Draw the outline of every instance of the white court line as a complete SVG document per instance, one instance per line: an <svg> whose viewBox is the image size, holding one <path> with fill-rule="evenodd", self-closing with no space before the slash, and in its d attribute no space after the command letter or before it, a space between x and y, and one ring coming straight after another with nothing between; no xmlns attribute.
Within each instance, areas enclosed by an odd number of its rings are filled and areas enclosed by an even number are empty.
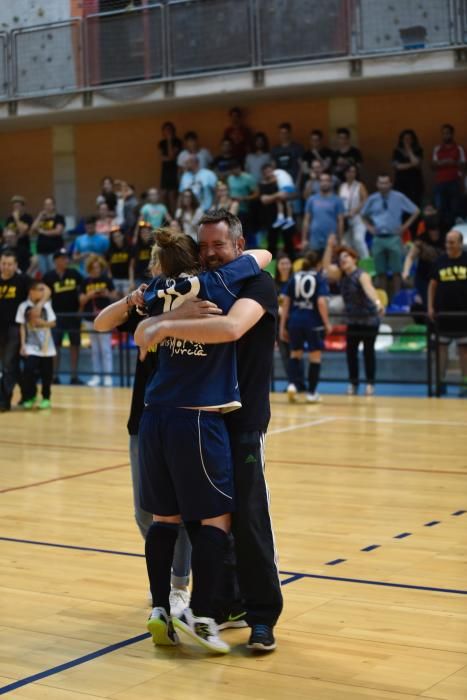
<svg viewBox="0 0 467 700"><path fill-rule="evenodd" d="M268 430L267 434L268 436L282 433L287 432L306 427L310 427L334 421L336 417L322 417L324 418L317 419L303 423L278 429Z"/></svg>
<svg viewBox="0 0 467 700"><path fill-rule="evenodd" d="M334 420L345 420L361 422L371 422L376 423L416 425L448 426L461 427L467 428L467 423L455 421L440 421L432 420L414 419L392 418L371 418L364 416L360 417L356 416L334 416Z"/></svg>

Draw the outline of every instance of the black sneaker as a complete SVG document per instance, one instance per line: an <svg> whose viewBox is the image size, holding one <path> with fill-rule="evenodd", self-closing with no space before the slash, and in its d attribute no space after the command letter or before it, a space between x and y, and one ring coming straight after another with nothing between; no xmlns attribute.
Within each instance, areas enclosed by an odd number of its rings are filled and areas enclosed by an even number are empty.
<svg viewBox="0 0 467 700"><path fill-rule="evenodd" d="M215 618L219 630L224 630L230 628L243 628L248 626L246 620L246 611L240 607L239 609L231 610L227 613L221 613Z"/></svg>
<svg viewBox="0 0 467 700"><path fill-rule="evenodd" d="M267 625L261 624L252 625L252 631L246 648L256 651L262 651L266 652L274 650L276 647L276 642L273 633L273 628Z"/></svg>
<svg viewBox="0 0 467 700"><path fill-rule="evenodd" d="M84 383L79 377L75 376L76 377L71 377L70 381L70 385L76 385L83 386L84 384Z"/></svg>

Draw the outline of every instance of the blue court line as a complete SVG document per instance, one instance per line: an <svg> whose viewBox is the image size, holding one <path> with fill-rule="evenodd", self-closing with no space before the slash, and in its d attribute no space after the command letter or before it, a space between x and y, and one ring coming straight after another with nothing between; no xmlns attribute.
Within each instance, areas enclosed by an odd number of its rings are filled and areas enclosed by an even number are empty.
<svg viewBox="0 0 467 700"><path fill-rule="evenodd" d="M441 521L438 521L434 520L424 524L424 527L432 527L436 525L441 523Z"/></svg>
<svg viewBox="0 0 467 700"><path fill-rule="evenodd" d="M135 553L122 551L97 548L83 546L69 545L39 541L6 537L0 537L0 541L13 542L27 544L37 545L55 548L68 549L82 551L86 551L99 553L142 558L146 556L142 553Z"/></svg>
<svg viewBox="0 0 467 700"><path fill-rule="evenodd" d="M59 665L16 681L7 685L0 687L0 695L13 691L19 688L59 673L110 653L119 649L147 639L152 635L145 633L110 645L98 650Z"/></svg>
<svg viewBox="0 0 467 700"><path fill-rule="evenodd" d="M402 539L412 535L412 533L408 532L404 532L394 536L393 538L398 539Z"/></svg>
<svg viewBox="0 0 467 700"><path fill-rule="evenodd" d="M467 595L467 590L451 589L410 584L406 584L380 581L353 578L303 573L299 576L302 578L308 578L324 580L338 581L386 587L390 587L413 590L418 590L430 592L436 592L463 595ZM293 572L281 571L282 574L299 575Z"/></svg>
<svg viewBox="0 0 467 700"><path fill-rule="evenodd" d="M342 563L346 561L347 560L343 558L339 558L334 560L332 560L324 563L327 565L332 566Z"/></svg>
<svg viewBox="0 0 467 700"><path fill-rule="evenodd" d="M292 575L288 578L281 581L281 586L288 585L286 584L292 583L304 577L304 574L298 574L298 573ZM281 572L279 573L283 573L285 572Z"/></svg>
<svg viewBox="0 0 467 700"><path fill-rule="evenodd" d="M373 544L375 545L370 545L361 549L360 551L365 552L370 552L382 546L378 544Z"/></svg>

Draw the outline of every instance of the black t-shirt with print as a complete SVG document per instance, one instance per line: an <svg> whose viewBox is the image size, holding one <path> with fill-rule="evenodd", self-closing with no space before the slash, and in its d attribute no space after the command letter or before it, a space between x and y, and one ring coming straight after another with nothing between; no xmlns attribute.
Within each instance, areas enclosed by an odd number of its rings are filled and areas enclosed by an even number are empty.
<svg viewBox="0 0 467 700"><path fill-rule="evenodd" d="M150 276L148 271L148 267L150 262L152 245L150 244L145 244L139 241L136 245L134 254L135 262L134 275L136 280L144 279Z"/></svg>
<svg viewBox="0 0 467 700"><path fill-rule="evenodd" d="M17 256L19 269L23 272L26 272L29 267L31 255L30 242L29 234L19 235L17 228L16 221L14 217L11 215L7 217L5 224L5 228L13 229L18 233L17 244L15 250ZM33 217L25 212L19 218L20 222L27 224L28 228L30 228L33 222Z"/></svg>
<svg viewBox="0 0 467 700"><path fill-rule="evenodd" d="M267 231L271 228L277 217L277 203L274 201L267 204L263 203L260 198L259 203L259 215L261 228ZM279 191L276 180L272 182L259 182L259 195L268 195L275 194Z"/></svg>
<svg viewBox="0 0 467 700"><path fill-rule="evenodd" d="M37 240L37 250L38 254L51 254L64 247L64 240L62 235L58 236L49 236L39 233ZM40 228L46 230L51 230L61 223L65 228L65 220L63 216L59 214L54 215L43 219L40 224Z"/></svg>
<svg viewBox="0 0 467 700"><path fill-rule="evenodd" d="M77 271L72 268L67 268L62 277L54 270L45 274L43 281L52 291L51 302L55 313L75 313L79 311L79 296L83 279L82 275Z"/></svg>
<svg viewBox="0 0 467 700"><path fill-rule="evenodd" d="M14 325L17 311L19 304L23 302L27 297L29 285L31 281L27 276L16 272L10 279L4 280L0 275L0 332L10 325Z"/></svg>
<svg viewBox="0 0 467 700"><path fill-rule="evenodd" d="M129 268L131 260L133 256L133 252L130 246L126 245L122 248L119 248L112 243L106 256L109 263L112 277L116 279L129 279Z"/></svg>
<svg viewBox="0 0 467 700"><path fill-rule="evenodd" d="M456 258L451 258L446 254L442 255L433 265L432 277L437 283L434 306L436 311L459 312L467 313L467 253L463 252ZM439 319L439 328L446 331L467 333L467 315L463 317Z"/></svg>
<svg viewBox="0 0 467 700"><path fill-rule="evenodd" d="M229 431L233 433L258 431L266 432L270 417L270 407L269 398L278 313L278 303L275 285L272 277L264 270L261 274L246 281L237 297L251 299L261 305L267 312L260 319L236 344L237 354L238 379L242 405L241 409L227 413L224 417Z"/></svg>
<svg viewBox="0 0 467 700"><path fill-rule="evenodd" d="M146 386L150 378L157 367L157 351L149 351L146 356L143 362L138 358L136 364L130 412L127 427L129 435L138 435L140 419L144 409L144 398ZM120 331L134 334L138 323L143 319L133 308L127 322L119 326Z"/></svg>
<svg viewBox="0 0 467 700"><path fill-rule="evenodd" d="M82 281L80 292L84 294L87 294L93 291L100 293L107 291L114 291L114 285L112 279L106 275L102 275L98 277L87 277ZM89 300L84 307L83 311L88 314L92 314L97 315L97 313L106 307L111 303L110 299L106 296L101 296L98 294Z"/></svg>
<svg viewBox="0 0 467 700"><path fill-rule="evenodd" d="M317 151L321 160L325 160L329 158L332 163L333 157L333 152L330 148L322 147ZM317 159L315 152L308 149L303 154L302 158L307 164L310 168L312 162Z"/></svg>

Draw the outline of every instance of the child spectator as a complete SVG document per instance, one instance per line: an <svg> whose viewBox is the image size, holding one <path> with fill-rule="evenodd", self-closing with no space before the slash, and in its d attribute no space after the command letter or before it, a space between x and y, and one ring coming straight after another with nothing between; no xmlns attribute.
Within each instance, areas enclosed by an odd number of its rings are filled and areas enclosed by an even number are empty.
<svg viewBox="0 0 467 700"><path fill-rule="evenodd" d="M148 222L154 230L161 227L165 224L163 223L171 224L172 218L164 204L160 202L159 191L153 187L147 191L147 200L141 209L140 214L141 218Z"/></svg>
<svg viewBox="0 0 467 700"><path fill-rule="evenodd" d="M56 322L56 316L49 301L50 291L46 285L41 282L33 282L30 287L27 300L19 305L16 316L16 323L20 324L20 353L24 360L23 383L23 407L30 410L35 406L37 391L37 379L40 378L41 382L42 399L38 405L39 410L52 408L50 399L53 374L53 361L56 351L51 331Z"/></svg>

